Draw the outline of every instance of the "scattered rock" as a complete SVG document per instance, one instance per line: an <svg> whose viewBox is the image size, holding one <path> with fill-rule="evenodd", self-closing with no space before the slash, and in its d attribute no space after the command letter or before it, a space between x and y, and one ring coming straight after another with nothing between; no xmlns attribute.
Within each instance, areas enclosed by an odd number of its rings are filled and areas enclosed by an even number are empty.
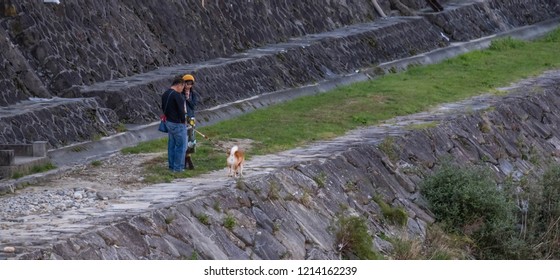
<svg viewBox="0 0 560 280"><path fill-rule="evenodd" d="M140 155L130 155L116 154L103 161L104 168L83 168L77 167L59 178L38 183L32 188L30 187L18 192L16 196L0 196L0 222L23 218L28 215L39 215L45 213L50 213L90 207L99 207L99 200L111 200L116 199L126 190L143 187L147 184L136 179L144 175L143 163L160 156L159 153Z"/></svg>
<svg viewBox="0 0 560 280"><path fill-rule="evenodd" d="M75 198L73 199L81 200L83 197L83 193L80 191L76 192L75 192L73 196Z"/></svg>
<svg viewBox="0 0 560 280"><path fill-rule="evenodd" d="M97 192L97 198L101 200L103 200L116 199L118 196L117 192L105 191L99 191L101 192Z"/></svg>
<svg viewBox="0 0 560 280"><path fill-rule="evenodd" d="M9 247L4 247L3 250L5 253L15 253L15 247L7 246Z"/></svg>
<svg viewBox="0 0 560 280"><path fill-rule="evenodd" d="M393 252L394 250L393 244L385 240L384 240L377 236L375 236L374 241L375 242L373 242L376 249L384 254L389 254Z"/></svg>

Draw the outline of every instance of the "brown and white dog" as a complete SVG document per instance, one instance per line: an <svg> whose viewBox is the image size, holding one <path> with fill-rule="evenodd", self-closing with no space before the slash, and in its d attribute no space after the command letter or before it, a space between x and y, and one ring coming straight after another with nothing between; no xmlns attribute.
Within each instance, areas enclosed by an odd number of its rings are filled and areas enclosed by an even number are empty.
<svg viewBox="0 0 560 280"><path fill-rule="evenodd" d="M227 161L228 172L228 176L234 176L232 177L242 176L244 161L244 155L243 151L241 151L237 145L236 145L231 148L231 149L228 154Z"/></svg>

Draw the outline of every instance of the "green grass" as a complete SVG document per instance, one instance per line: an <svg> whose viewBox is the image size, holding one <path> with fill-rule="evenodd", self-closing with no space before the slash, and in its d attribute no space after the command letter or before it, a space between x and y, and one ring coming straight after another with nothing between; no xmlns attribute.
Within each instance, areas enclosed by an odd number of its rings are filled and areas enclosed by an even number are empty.
<svg viewBox="0 0 560 280"><path fill-rule="evenodd" d="M161 152L167 149L167 143L168 139L166 138L160 138L162 139L158 139L139 143L138 145L131 147L124 148L122 149L122 153L128 154L149 153Z"/></svg>
<svg viewBox="0 0 560 280"><path fill-rule="evenodd" d="M236 225L236 218L229 214L224 218L223 225L223 226L230 230L234 230L233 229Z"/></svg>
<svg viewBox="0 0 560 280"><path fill-rule="evenodd" d="M396 225L403 226L407 224L408 219L408 215L406 211L403 207L393 207L388 204L379 196L374 196L373 199L380 207L384 218L389 222Z"/></svg>
<svg viewBox="0 0 560 280"><path fill-rule="evenodd" d="M37 166L33 166L31 169L31 174L36 173L40 173L55 169L58 167L52 163L50 162L45 164Z"/></svg>
<svg viewBox="0 0 560 280"><path fill-rule="evenodd" d="M168 168L167 153L150 161L144 163L144 167L146 171L145 183L151 183L170 182L175 179L182 178L189 178L194 177L212 170L217 170L225 167L225 152L216 150L213 146L203 145L198 145L196 152L192 155L195 166L195 170L187 170L184 172L176 173L170 172ZM162 139L151 141L140 144L150 148L141 152L142 148L132 147L136 153L147 152L160 152L167 149L166 144L167 139L161 147L157 147L152 143L154 142L158 143ZM131 151L122 151L126 153Z"/></svg>
<svg viewBox="0 0 560 280"><path fill-rule="evenodd" d="M489 49L469 53L432 65L414 67L405 72L387 75L377 79L341 87L319 95L304 97L262 109L200 129L213 140L230 141L234 139L250 139L255 142L248 152L248 156L272 153L300 146L313 141L329 139L343 134L349 130L362 126L374 125L394 117L424 111L440 103L453 102L488 92L496 92L495 88L505 86L524 78L537 75L546 70L560 68L560 28L545 38L534 42L524 42L508 38L495 41ZM200 139L199 144L199 151L206 147L207 152L196 152L194 159L198 169L194 172L187 172L189 176L203 172L223 168L225 157L222 150L213 149L211 142ZM136 147L124 149L124 153L166 151L166 138L140 144Z"/></svg>
<svg viewBox="0 0 560 280"><path fill-rule="evenodd" d="M199 221L203 224L206 225L210 225L210 219L208 215L206 214L199 214L196 216Z"/></svg>
<svg viewBox="0 0 560 280"><path fill-rule="evenodd" d="M337 215L337 218L329 228L335 233L335 247L340 252L343 259L377 260L382 259L381 255L373 249L373 239L368 229L366 220L362 217Z"/></svg>
<svg viewBox="0 0 560 280"><path fill-rule="evenodd" d="M31 174L41 173L58 168L54 164L49 162L49 163L44 164L36 166L31 167L27 172L16 172L11 175L12 179L18 179Z"/></svg>

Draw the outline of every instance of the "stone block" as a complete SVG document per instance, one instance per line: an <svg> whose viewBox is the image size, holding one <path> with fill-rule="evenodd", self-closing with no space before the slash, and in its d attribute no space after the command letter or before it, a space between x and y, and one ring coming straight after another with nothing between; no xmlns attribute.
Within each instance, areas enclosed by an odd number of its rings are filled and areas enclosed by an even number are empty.
<svg viewBox="0 0 560 280"><path fill-rule="evenodd" d="M32 143L32 156L35 157L46 157L47 153L47 141L36 141Z"/></svg>
<svg viewBox="0 0 560 280"><path fill-rule="evenodd" d="M11 150L14 152L14 156L31 156L31 147L30 145L22 144L8 144L4 145L0 145L0 150Z"/></svg>
<svg viewBox="0 0 560 280"><path fill-rule="evenodd" d="M14 150L0 150L0 166L9 166L14 164L14 160L15 156Z"/></svg>
<svg viewBox="0 0 560 280"><path fill-rule="evenodd" d="M9 178L11 175L11 170L9 166L0 166L0 180L3 179ZM0 194L3 194L4 192L3 188L0 188Z"/></svg>

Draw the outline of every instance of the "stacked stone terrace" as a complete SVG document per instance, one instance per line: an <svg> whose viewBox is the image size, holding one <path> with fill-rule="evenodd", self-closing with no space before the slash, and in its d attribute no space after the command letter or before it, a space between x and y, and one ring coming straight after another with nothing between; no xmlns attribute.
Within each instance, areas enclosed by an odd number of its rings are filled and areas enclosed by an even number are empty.
<svg viewBox="0 0 560 280"><path fill-rule="evenodd" d="M520 1L508 0L462 1L458 4L448 3L443 12L433 13L423 1L400 1L418 12L416 17L400 17L398 12L391 10L390 1L377 1L390 17L380 18L370 0L324 1L212 1L184 0L162 5L160 1L109 1L102 4L84 0L64 0L58 5L46 4L38 0L15 1L3 0L0 4L0 42L2 66L5 70L0 72L2 89L0 119L0 142L8 144L29 143L33 141L48 141L50 149L115 133L119 123L145 124L158 120L160 95L174 75L190 72L197 76L197 88L202 96L200 110L270 92L307 85L345 75L392 60L411 56L446 46L454 40L468 40L557 17L560 13L560 6L553 0L536 0ZM39 106L37 102L56 97L62 98L64 102L54 101L48 106Z"/></svg>
<svg viewBox="0 0 560 280"><path fill-rule="evenodd" d="M444 37L454 40L475 38L557 17L560 9L556 1L535 0L521 1L480 1L446 6L443 13L432 13L425 9L416 17L376 18L367 1L319 1L303 23L292 19L299 14L297 1L272 1L249 4L221 1L201 7L198 1L185 1L158 10L159 1L111 1L105 10L85 1L64 1L60 6L42 6L42 1L2 1L20 10L16 16L8 13L0 19L6 38L0 38L4 71L0 72L1 81L6 89L1 95L6 105L0 113L3 142L22 142L34 137L45 137L53 148L113 133L118 122L149 122L155 111L159 95L176 71L196 73L205 108L271 91L325 80L394 59L408 56L450 44ZM183 182L153 186L134 194L127 194L104 214L84 208L54 218L50 215L3 221L6 234L3 241L18 245L18 258L75 258L79 259L184 258L198 252L202 258L325 259L335 258L332 237L324 229L341 205L349 204L354 211L380 216L379 208L367 195L380 194L393 205L404 206L410 216L405 231L420 236L433 220L417 192L418 174L405 174L412 167L425 172L434 165L438 156L450 154L460 162L490 161L505 176L534 169L530 162L522 159L529 151L528 145L514 145L522 134L524 143L536 143L532 157L547 158L559 147L555 109L559 103L555 78L541 96L514 97L499 108L486 114L462 117L436 130L424 130L395 140L395 150L400 151L396 162L375 147L385 136L397 133L389 129L371 128L313 149L289 151L279 156L262 159L256 166L266 169L272 166L292 165L266 177L253 167L254 177L238 187L216 175ZM171 15L184 12L188 4L210 12L192 16L199 22L212 19L263 20L240 32L259 38L245 47L226 43L241 40L233 32L231 37L199 33L201 43L180 45L175 39L193 31L188 28L181 29L167 17L158 20L156 10ZM257 31L260 23L275 18L276 13L291 19L282 26L294 33L305 31L291 39L276 34L278 42ZM231 235L219 223L227 213L215 210L216 200L244 224ZM244 14L250 7L243 5L265 5L272 13L265 17ZM322 13L337 15L338 20L320 30L304 29L326 19ZM198 222L198 213L210 213L214 222L209 228ZM480 130L480 124L495 123L504 129ZM374 223L376 231L389 232L394 229L382 223ZM274 183L281 187L278 200L270 199ZM92 31L97 24L104 24L106 33L101 35ZM327 185L321 187L314 179L327 174ZM363 22L346 15L347 10L363 16ZM169 23L169 33L155 32L159 26ZM130 220L113 221L120 216L137 214ZM188 46L202 52L202 46L210 46L205 53L182 49ZM127 21L128 12L143 20ZM344 159L332 161L333 149ZM72 43L54 40L59 36L72 39ZM137 38L147 45L135 46L132 38ZM306 190L314 196L308 203L304 196ZM447 18L446 28L434 21ZM93 231L91 226L108 225L112 226ZM54 21L57 16L65 19L61 24ZM82 49L75 47L76 41L83 42ZM226 28L228 24L216 23L219 28ZM389 2L379 1L385 10ZM71 32L58 34L56 28ZM471 136L484 141L470 141ZM286 26L303 26L292 30ZM432 113L426 121L434 121ZM422 147L438 147L431 151ZM468 22L472 28L463 29ZM238 27L226 30L237 32Z"/></svg>

